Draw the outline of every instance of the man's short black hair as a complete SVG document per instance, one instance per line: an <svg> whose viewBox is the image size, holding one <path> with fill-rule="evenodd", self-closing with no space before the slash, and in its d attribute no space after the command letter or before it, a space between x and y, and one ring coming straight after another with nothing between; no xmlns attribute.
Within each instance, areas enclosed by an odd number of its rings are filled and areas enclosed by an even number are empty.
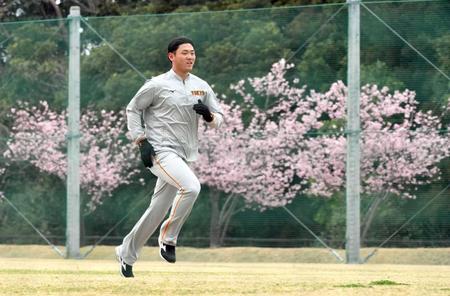
<svg viewBox="0 0 450 296"><path fill-rule="evenodd" d="M173 54L178 49L181 44L189 43L190 44L194 47L194 44L192 40L186 37L182 36L181 36L173 39L168 45L168 53L172 52Z"/></svg>

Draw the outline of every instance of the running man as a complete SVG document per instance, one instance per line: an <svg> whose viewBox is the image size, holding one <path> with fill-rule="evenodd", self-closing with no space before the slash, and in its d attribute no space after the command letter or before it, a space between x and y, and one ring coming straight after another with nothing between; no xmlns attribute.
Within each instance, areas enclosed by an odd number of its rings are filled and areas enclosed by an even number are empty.
<svg viewBox="0 0 450 296"><path fill-rule="evenodd" d="M215 95L208 83L191 73L196 59L193 41L185 37L177 37L168 44L168 58L172 65L171 69L165 73L148 80L138 91L126 108L128 128L134 141L139 147L143 164L158 178L149 207L127 236L123 240L122 244L116 248L116 254L119 261L121 274L125 277L133 277L132 266L137 260L141 249L161 223L158 240L160 256L169 263L175 263L176 259L175 250L179 233L189 214L200 191L200 182L190 167L191 163L197 159L198 153L198 125L200 117L211 127L219 128L223 120L223 115ZM167 219L163 220L170 208L170 214Z"/></svg>

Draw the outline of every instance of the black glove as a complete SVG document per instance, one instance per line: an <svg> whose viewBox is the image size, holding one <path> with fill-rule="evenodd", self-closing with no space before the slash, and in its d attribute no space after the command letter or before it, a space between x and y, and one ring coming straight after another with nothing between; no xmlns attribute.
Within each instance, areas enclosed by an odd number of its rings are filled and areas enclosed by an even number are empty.
<svg viewBox="0 0 450 296"><path fill-rule="evenodd" d="M152 156L153 158L156 154L152 145L145 139L138 143L140 151L142 161L143 161L145 167L150 168L151 168L153 164L152 161Z"/></svg>
<svg viewBox="0 0 450 296"><path fill-rule="evenodd" d="M203 116L203 118L206 122L210 122L213 120L213 116L209 109L206 105L202 103L200 99L199 99L197 104L194 105L193 108L197 114L199 114Z"/></svg>

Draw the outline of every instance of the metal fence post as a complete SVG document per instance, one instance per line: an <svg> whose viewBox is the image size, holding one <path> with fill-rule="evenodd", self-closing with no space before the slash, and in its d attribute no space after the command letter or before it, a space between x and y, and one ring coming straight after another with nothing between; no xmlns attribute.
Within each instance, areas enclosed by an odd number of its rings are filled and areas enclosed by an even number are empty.
<svg viewBox="0 0 450 296"><path fill-rule="evenodd" d="M80 154L80 131L79 127L80 121L80 9L77 5L70 8L70 15L68 16L69 26L69 63L68 86L68 128L67 141L68 147L67 188L66 249L66 258L80 258Z"/></svg>
<svg viewBox="0 0 450 296"><path fill-rule="evenodd" d="M347 0L349 20L348 27L348 77L347 122L347 152L346 175L346 255L347 263L352 264L360 263L360 141L360 50L360 0Z"/></svg>

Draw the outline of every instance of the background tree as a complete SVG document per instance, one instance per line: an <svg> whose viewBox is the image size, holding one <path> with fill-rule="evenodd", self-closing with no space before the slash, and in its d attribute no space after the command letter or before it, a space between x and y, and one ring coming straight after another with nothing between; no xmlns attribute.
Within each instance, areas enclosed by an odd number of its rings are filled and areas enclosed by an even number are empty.
<svg viewBox="0 0 450 296"><path fill-rule="evenodd" d="M271 157L262 161L263 166L252 172L271 176L264 182L253 177L264 189L260 191L269 193L267 197L248 185L243 187L249 190L243 194L254 194L255 199L259 204L277 206L283 205L300 192L310 195L330 197L345 190L345 166L346 140L343 132L346 120L345 104L347 93L346 86L341 82L334 83L328 92L322 93L311 91L307 96L303 88L297 88L285 79L286 70L294 66L282 60L273 66L271 72L262 78L248 79L253 91L245 91L245 83L241 82L237 87L237 93L249 102L253 101L253 92L263 96L272 96L276 98L276 104L262 115L255 116L252 122L259 121L257 134L266 141L255 146L254 150L259 157L267 154ZM361 90L362 159L361 168L362 193L368 195L383 194L374 203L365 216L363 235L367 233L378 205L386 198L387 194L407 198L414 198L414 192L421 185L428 184L439 177L439 163L450 156L450 139L448 133L442 133L442 117L450 111L450 101L441 111L439 115L434 115L432 111L424 111L418 110L414 92L407 90L390 94L387 87L379 88L375 85L365 85ZM292 185L301 185L291 194L277 194L270 191L277 186L267 181L274 180L281 175L288 182L280 188L292 190ZM269 174L272 159L277 167L284 167L274 175ZM300 183L296 184L288 168L289 164L293 166ZM282 155L286 160L280 159L278 155Z"/></svg>
<svg viewBox="0 0 450 296"><path fill-rule="evenodd" d="M257 75L263 75L269 65L281 55L289 54L289 50L284 45L284 39L280 29L275 22L271 21L268 13L260 15L253 11L238 14L225 12L217 14L172 15L164 16L164 22L159 15L151 15L134 18L128 17L104 22L99 19L89 20L89 25L105 38L147 78L166 72L170 68L166 46L173 36L182 35L190 36L195 41L197 58L194 74L214 82L216 93L229 94L229 84L236 81L236 72L242 78ZM82 99L84 104L94 104L100 107L110 109L122 108L129 100L143 82L143 77L131 70L129 65L117 57L113 51L88 28L83 36L83 47L88 48L82 58L82 72L85 77L82 81ZM216 27L224 28L217 32Z"/></svg>
<svg viewBox="0 0 450 296"><path fill-rule="evenodd" d="M0 62L0 72L2 76L0 91L0 95L2 98L1 106L8 110L12 107L15 102L25 99L32 104L36 104L45 98L49 101L56 107L64 106L67 93L67 80L66 76L67 64L67 59L66 55L67 45L63 30L57 26L56 22L48 22L50 23L27 24L12 25L6 29L4 26L0 32L0 37L4 39L0 47L2 51L3 58Z"/></svg>
<svg viewBox="0 0 450 296"><path fill-rule="evenodd" d="M339 2L339 0L286 0L282 1L264 0L244 0L222 1L194 0L144 0L140 1L126 0L116 0L112 1L98 0L29 0L25 1L4 1L0 2L0 20L5 21L29 19L56 18L67 17L71 6L80 6L82 15L93 16L143 14L151 14L177 12L188 12L247 9L277 6L317 4Z"/></svg>
<svg viewBox="0 0 450 296"><path fill-rule="evenodd" d="M123 184L129 184L139 171L136 167L136 153L130 149L130 145L125 145L125 121L124 114L104 111L98 113L87 109L81 117L80 124L81 139L80 144L80 184L90 198L87 204L89 211L94 210L97 205L101 204L103 197L110 195L118 187ZM66 113L52 111L46 102L41 102L39 106L31 106L26 103L21 104L18 109L13 109L11 114L14 118L11 137L8 143L8 149L3 156L10 161L27 161L44 173L54 175L65 181L67 165L66 151L66 136L67 132Z"/></svg>

